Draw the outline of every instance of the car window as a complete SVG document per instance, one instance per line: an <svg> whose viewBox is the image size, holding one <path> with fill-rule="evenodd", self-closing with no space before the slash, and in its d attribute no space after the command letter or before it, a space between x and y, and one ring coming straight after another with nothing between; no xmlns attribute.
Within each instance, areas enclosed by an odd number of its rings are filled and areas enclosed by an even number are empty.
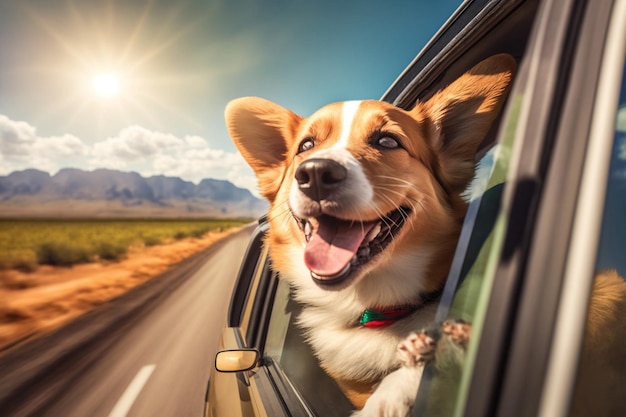
<svg viewBox="0 0 626 417"><path fill-rule="evenodd" d="M475 351L488 302L496 265L502 247L504 232L504 218L501 212L501 202L505 186L506 175L509 168L516 126L521 109L522 97L513 95L509 99L507 115L499 141L486 149L478 163L475 178L466 194L469 205L453 261L437 315L437 321L441 322L447 319L461 319L472 323L472 336L467 356L463 362L453 361L426 366L424 375L413 411L413 416L448 416L459 415L469 383L473 361L471 353Z"/></svg>
<svg viewBox="0 0 626 417"><path fill-rule="evenodd" d="M505 225L500 205L508 169L522 98L514 95L509 101L508 116L499 142L482 157L468 198L470 203L438 315L439 321L451 318L461 318L472 323L472 335L465 360L461 362L452 361L435 366L427 365L412 416L453 416L462 414L474 366L475 354L480 337L498 260L502 250ZM574 393L571 417L588 416L626 416L626 402L623 395L626 381L626 281L626 163L626 81L622 81L620 100L607 188L600 242L598 248L594 289L589 304L589 313L583 351Z"/></svg>
<svg viewBox="0 0 626 417"><path fill-rule="evenodd" d="M571 412L570 416L619 416L626 415L626 399L623 394L626 383L626 285L626 209L626 68L625 66L622 80L616 126L608 175L600 238L596 260L595 275L588 309L584 343L576 383Z"/></svg>
<svg viewBox="0 0 626 417"><path fill-rule="evenodd" d="M252 313L259 308L261 297L255 297L259 290L259 286L263 280L263 275L267 269L265 266L267 262L268 247L263 246L254 266L253 272L245 282L245 285L238 284L240 289L246 292L240 318L240 322L239 326L243 335L245 335L248 344L252 343L252 335L256 330L254 325L259 318L259 316Z"/></svg>
<svg viewBox="0 0 626 417"><path fill-rule="evenodd" d="M229 309L228 324L229 327L244 327L244 332L248 324L250 313L250 297L254 292L258 283L253 283L254 280L258 281L258 277L263 268L266 259L267 249L263 244L265 233L267 225L262 222L254 231L245 256L239 272L237 281L234 288Z"/></svg>
<svg viewBox="0 0 626 417"><path fill-rule="evenodd" d="M311 348L305 341L301 330L296 323L296 318L300 310L300 305L293 300L289 284L284 280L279 279L277 285L267 333L264 353L267 361L273 366L280 367L282 371L289 379L295 389L310 409L320 416L337 417L349 415L352 407L335 382L320 368L318 360L313 354Z"/></svg>
<svg viewBox="0 0 626 417"><path fill-rule="evenodd" d="M459 240L457 251L448 279L446 293L454 294L453 298L442 300L438 315L442 320L447 317L462 318L472 323L486 306L486 301L478 302L479 298L487 299L489 294L480 294L491 286L487 277L494 275L487 271L493 269L492 254L497 254L499 234L496 225L512 148L517 115L520 109L521 99L512 99L509 122L500 142L487 145L482 150L475 177L464 197L470 202L464 229ZM321 416L350 416L351 405L335 383L320 367L309 346L305 341L296 321L300 307L291 297L291 292L287 282L279 280L271 315L264 352L289 378L309 407ZM457 373L448 375L444 372L431 381L435 385L432 390L427 390L427 404L433 406L426 415L439 416L451 415L456 403L449 394L458 390L462 381ZM441 390L446 392L446 401L440 401L435 393ZM452 378L440 378L444 373Z"/></svg>

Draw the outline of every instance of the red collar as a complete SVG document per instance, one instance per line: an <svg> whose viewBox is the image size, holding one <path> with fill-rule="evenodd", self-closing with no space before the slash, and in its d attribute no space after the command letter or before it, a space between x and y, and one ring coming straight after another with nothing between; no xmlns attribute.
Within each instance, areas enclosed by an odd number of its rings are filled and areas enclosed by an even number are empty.
<svg viewBox="0 0 626 417"><path fill-rule="evenodd" d="M421 303L417 304L410 304L397 306L376 308L367 308L359 318L359 325L369 328L379 328L388 326L412 314L422 308L429 303L438 300L441 294L441 291L436 291L421 297Z"/></svg>
<svg viewBox="0 0 626 417"><path fill-rule="evenodd" d="M392 324L399 320L408 316L422 307L422 305L403 305L405 306L400 306L378 309L373 308L371 309L366 309L361 316L359 320L359 324L364 327L371 328L375 328L384 327Z"/></svg>

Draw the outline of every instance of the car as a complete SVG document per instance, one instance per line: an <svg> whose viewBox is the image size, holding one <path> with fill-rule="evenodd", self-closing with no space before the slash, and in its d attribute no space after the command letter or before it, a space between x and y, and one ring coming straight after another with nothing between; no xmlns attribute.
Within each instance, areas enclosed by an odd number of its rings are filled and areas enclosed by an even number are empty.
<svg viewBox="0 0 626 417"><path fill-rule="evenodd" d="M624 364L610 363L611 373L595 372L597 356L584 355L585 329L596 272L611 269L623 277L626 271L626 0L467 0L455 12L381 99L404 108L427 98L483 58L499 53L508 53L517 59L518 71L504 111L479 150L476 177L466 195L469 206L437 314L438 321L451 317L472 317L472 337L461 373L452 377L427 365L411 412L413 416L626 416L626 400L622 393L626 376ZM273 269L263 237L268 227L265 219L261 219L243 261L207 390L205 416L348 416L353 409L332 379L322 371L294 321L300 307L290 296L290 290ZM614 335L626 326L618 324L595 336L606 339L606 358L625 348Z"/></svg>

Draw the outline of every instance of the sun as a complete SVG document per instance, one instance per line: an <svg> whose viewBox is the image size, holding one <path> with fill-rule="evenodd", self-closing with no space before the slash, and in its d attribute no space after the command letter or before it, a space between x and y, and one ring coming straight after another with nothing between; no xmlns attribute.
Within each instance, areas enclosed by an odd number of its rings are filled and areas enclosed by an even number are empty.
<svg viewBox="0 0 626 417"><path fill-rule="evenodd" d="M120 81L118 76L112 73L103 73L96 74L92 79L91 84L93 91L99 96L106 98L113 98L119 94L120 86Z"/></svg>

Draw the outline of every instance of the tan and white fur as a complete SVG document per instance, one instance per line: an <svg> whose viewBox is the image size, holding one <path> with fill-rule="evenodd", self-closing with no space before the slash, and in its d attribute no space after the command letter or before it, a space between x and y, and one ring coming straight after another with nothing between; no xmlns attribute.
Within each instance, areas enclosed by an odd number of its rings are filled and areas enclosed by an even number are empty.
<svg viewBox="0 0 626 417"><path fill-rule="evenodd" d="M268 242L274 268L292 285L296 299L304 306L298 320L323 368L336 380L357 408L361 408L377 384L397 369L381 386L403 397L394 411L384 411L386 401L373 398L363 412L369 415L405 415L419 383L419 372L405 370L406 360L397 351L398 344L412 331L428 325L433 320L435 304L425 301L443 287L467 205L461 196L474 176L476 152L499 112L515 70L515 60L504 53L484 60L426 101L407 111L381 101L353 101L331 104L304 118L270 101L253 97L234 100L226 108L226 120L229 133L243 156L256 173L261 194L270 201ZM359 325L359 318L366 309L414 306L412 313L386 327L368 328Z"/></svg>

